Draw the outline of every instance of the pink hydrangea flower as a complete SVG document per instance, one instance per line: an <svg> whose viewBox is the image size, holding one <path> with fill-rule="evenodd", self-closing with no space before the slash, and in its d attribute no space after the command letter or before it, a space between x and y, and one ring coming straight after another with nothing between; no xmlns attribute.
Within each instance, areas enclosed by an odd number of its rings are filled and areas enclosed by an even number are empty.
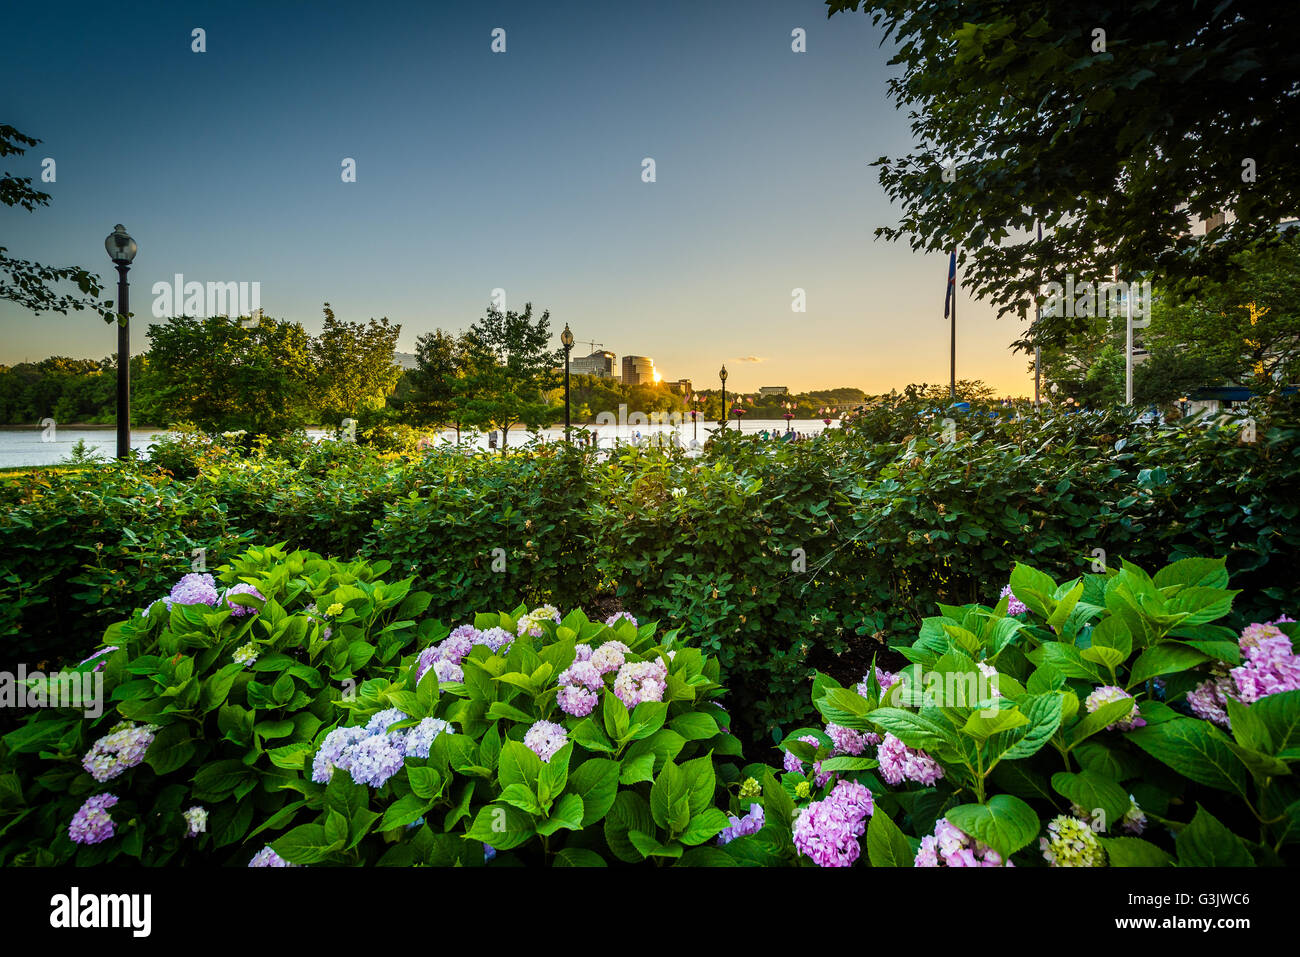
<svg viewBox="0 0 1300 957"><path fill-rule="evenodd" d="M927 786L932 785L945 775L942 766L924 751L907 747L894 734L886 734L878 748L877 755L881 775L889 785L898 785L906 781L911 781Z"/></svg>
<svg viewBox="0 0 1300 957"><path fill-rule="evenodd" d="M1117 686L1102 686L1095 689L1085 700L1086 710L1091 714L1103 705L1126 699L1133 701L1132 709L1127 717L1121 719L1107 726L1107 730L1122 730L1126 731L1145 726L1147 722L1140 715L1138 704L1132 695Z"/></svg>

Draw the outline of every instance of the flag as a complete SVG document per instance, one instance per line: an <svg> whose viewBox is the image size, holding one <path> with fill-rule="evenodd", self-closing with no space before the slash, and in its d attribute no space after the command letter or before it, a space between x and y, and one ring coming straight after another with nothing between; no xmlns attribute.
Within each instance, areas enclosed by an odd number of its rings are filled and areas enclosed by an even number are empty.
<svg viewBox="0 0 1300 957"><path fill-rule="evenodd" d="M945 299L944 319L949 317L951 308L955 305L954 301L956 288L956 266L957 264L955 247L950 256L950 264Z"/></svg>

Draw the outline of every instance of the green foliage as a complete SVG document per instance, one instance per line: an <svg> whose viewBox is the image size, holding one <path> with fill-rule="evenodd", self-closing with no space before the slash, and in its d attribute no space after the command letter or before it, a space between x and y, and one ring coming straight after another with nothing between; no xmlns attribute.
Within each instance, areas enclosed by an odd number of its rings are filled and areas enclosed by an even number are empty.
<svg viewBox="0 0 1300 957"><path fill-rule="evenodd" d="M542 610L473 616L478 629L504 628L515 639L497 651L477 643L462 662L463 680L439 680L436 671L419 672L419 654L448 635L448 628L425 616L431 595L412 590L412 580L384 581L390 562L336 562L278 547L252 549L217 572L222 583L251 583L265 599L246 599L252 612L235 617L225 605L162 605L111 626L104 635L104 692L110 707L97 719L66 710L43 709L0 740L0 779L22 783L0 801L0 863L91 865L131 857L144 864L244 864L265 844L294 864L481 865L489 843L499 863L541 861L567 866L692 860L729 822L715 805L717 792L737 776L723 756L740 754L717 698L722 692L718 662L654 625L599 625L578 610L555 622ZM576 659L578 645L599 646L611 640L626 646L626 661L661 662L665 674L664 701L644 701L628 711L606 682L601 705L587 717L566 716L555 704L559 678ZM427 757L407 751L403 766L378 786L315 760L333 730L367 724L379 712L389 712L391 732L434 718L450 728L434 737ZM83 768L82 759L94 742L123 720L152 726L153 738L141 763L99 783ZM115 836L97 845L75 845L67 824L89 795L105 792L117 795ZM569 741L544 763L523 740L528 729L543 720L563 725ZM183 812L197 805L209 812L206 833L187 837Z"/></svg>
<svg viewBox="0 0 1300 957"><path fill-rule="evenodd" d="M1230 257L1253 242L1276 240L1278 223L1297 209L1296 119L1286 108L1300 73L1300 54L1289 40L1295 16L1288 7L1252 7L1249 16L1224 15L1224 6L1160 0L1120 7L1104 0L1060 4L1049 0L1002 0L977 6L956 2L917 4L907 0L826 0L829 14L862 9L884 30L896 52L890 62L900 70L888 86L896 106L909 114L916 148L903 156L876 160L884 190L905 210L899 226L878 228L877 236L908 240L913 249L946 252L959 244L964 285L1012 313L1039 294L1040 283L1058 278L1062 263L1091 264L1094 279L1109 277L1115 265L1124 279L1154 269L1157 278L1199 276L1231 269ZM1207 217L1231 209L1236 221L1208 236L1188 231L1188 215ZM1047 340L1071 324L1064 318L1045 323L1039 330ZM1259 143L1259 129L1271 130L1271 141ZM1247 157L1261 185L1242 168ZM1035 239L1036 220L1043 223L1043 242Z"/></svg>
<svg viewBox="0 0 1300 957"><path fill-rule="evenodd" d="M1151 575L1133 563L1059 584L1040 570L1018 563L1011 576L1012 593L1029 610L1010 616L1007 602L939 606L941 614L924 620L913 643L896 647L910 663L883 687L872 675L867 685L848 690L822 674L813 682L813 702L825 721L860 731L893 736L937 762L943 773L933 784L904 780L886 788L876 757L835 757L831 739L814 731L819 745L787 740L781 747L807 765L867 783L877 806L863 847L873 866L912 866L912 857L939 817L1020 866L1042 866L1039 838L1051 841L1048 822L1074 816L1095 839L1094 866L1248 866L1285 863L1296 840L1294 827L1300 794L1292 776L1300 756L1300 690L1275 692L1248 704L1229 698L1227 731L1188 708L1187 693L1241 663L1236 633L1220 624L1241 594L1229 587L1225 560L1192 557L1176 561ZM809 802L830 793L835 779L817 787L813 774L785 773L781 783L787 792L804 783ZM782 794L764 790L766 815L790 813ZM1300 628L1287 622L1274 632L1294 643ZM1057 859L1075 865L1086 858L1069 851Z"/></svg>

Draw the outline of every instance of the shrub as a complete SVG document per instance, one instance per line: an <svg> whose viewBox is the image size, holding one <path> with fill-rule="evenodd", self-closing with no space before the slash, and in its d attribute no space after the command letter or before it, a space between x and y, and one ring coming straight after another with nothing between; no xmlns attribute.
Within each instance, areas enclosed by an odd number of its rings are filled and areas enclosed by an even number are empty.
<svg viewBox="0 0 1300 957"><path fill-rule="evenodd" d="M785 741L786 771L762 792L770 827L745 840L775 861L794 857L823 864L853 863L862 848L874 866L994 866L1009 861L1019 866L1242 866L1284 864L1295 838L1300 792L1291 775L1300 754L1300 659L1294 652L1295 622L1250 625L1240 635L1220 624L1235 599L1222 559L1188 558L1150 575L1134 564L1062 584L1026 565L1015 566L1008 595L995 605L940 606L941 615L925 620L914 643L899 650L912 664L894 676L874 669L852 689L818 674L812 697L827 726L793 731ZM832 779L845 778L869 789L872 807L854 826L843 823L844 786ZM809 799L789 836L778 825L802 793Z"/></svg>
<svg viewBox="0 0 1300 957"><path fill-rule="evenodd" d="M485 857L582 865L659 859L705 864L711 851L703 846L729 825L714 796L737 772L719 758L741 753L720 705L719 663L650 624L639 627L626 615L595 624L576 611L563 618L551 607L481 615L453 632L423 615L431 596L381 579L389 563L341 563L277 547L252 549L210 578L188 575L169 595L106 631L103 651L79 670L101 668L113 710L94 719L51 709L37 713L0 743L0 861L15 864L91 864L131 857L146 865L280 863L483 864Z"/></svg>

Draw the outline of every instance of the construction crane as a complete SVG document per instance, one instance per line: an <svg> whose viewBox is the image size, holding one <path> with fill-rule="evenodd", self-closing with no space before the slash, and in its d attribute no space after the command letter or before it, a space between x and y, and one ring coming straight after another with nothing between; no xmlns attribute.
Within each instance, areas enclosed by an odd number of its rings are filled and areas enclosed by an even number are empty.
<svg viewBox="0 0 1300 957"><path fill-rule="evenodd" d="M603 349L603 343L597 342L593 340L577 340L578 343L587 342L591 348L591 352L595 353L597 345Z"/></svg>

